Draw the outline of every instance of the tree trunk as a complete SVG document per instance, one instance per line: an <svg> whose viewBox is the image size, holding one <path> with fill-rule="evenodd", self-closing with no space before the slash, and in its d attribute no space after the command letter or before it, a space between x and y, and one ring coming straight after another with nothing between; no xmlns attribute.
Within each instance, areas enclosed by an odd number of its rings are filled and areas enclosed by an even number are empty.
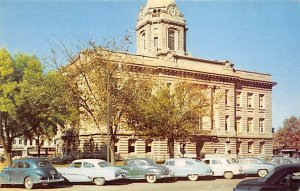
<svg viewBox="0 0 300 191"><path fill-rule="evenodd" d="M5 158L7 165L8 166L10 166L12 163L12 146L13 140L12 142L9 138L6 143L6 144L3 145Z"/></svg>
<svg viewBox="0 0 300 191"><path fill-rule="evenodd" d="M111 139L110 144L111 142L110 147L110 161L112 165L115 165L115 149L116 139L114 135L111 135Z"/></svg>
<svg viewBox="0 0 300 191"><path fill-rule="evenodd" d="M37 139L37 144L38 152L37 155L39 159L40 156L40 152L41 148L40 143L40 137L38 134Z"/></svg>
<svg viewBox="0 0 300 191"><path fill-rule="evenodd" d="M170 138L168 138L167 142L168 148L169 158L174 158L174 138L172 137Z"/></svg>

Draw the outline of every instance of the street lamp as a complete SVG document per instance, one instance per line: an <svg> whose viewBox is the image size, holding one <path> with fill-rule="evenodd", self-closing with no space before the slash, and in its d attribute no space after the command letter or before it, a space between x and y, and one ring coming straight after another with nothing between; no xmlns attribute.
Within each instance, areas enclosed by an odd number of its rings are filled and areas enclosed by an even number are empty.
<svg viewBox="0 0 300 191"><path fill-rule="evenodd" d="M113 74L113 72L117 69L122 69L122 64L123 63L119 62L116 67L112 70L108 70L107 81L107 162L110 162L110 148L111 140L110 142L111 137L110 132L110 84L111 78Z"/></svg>

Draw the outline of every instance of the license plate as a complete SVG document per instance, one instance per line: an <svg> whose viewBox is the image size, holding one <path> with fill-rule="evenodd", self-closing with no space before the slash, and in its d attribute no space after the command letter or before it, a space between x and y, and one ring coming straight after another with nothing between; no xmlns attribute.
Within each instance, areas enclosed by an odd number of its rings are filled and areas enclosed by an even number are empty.
<svg viewBox="0 0 300 191"><path fill-rule="evenodd" d="M53 175L55 174L55 171L54 170L50 170L50 174Z"/></svg>

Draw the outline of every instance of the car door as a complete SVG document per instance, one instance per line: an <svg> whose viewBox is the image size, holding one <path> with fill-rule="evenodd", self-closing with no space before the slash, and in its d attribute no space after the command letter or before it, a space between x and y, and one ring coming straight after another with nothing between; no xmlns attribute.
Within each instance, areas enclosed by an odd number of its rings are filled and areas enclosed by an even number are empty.
<svg viewBox="0 0 300 191"><path fill-rule="evenodd" d="M73 162L67 170L67 173L62 175L65 177L71 182L87 182L91 181L86 174L85 175L84 168L81 166L83 165L82 162L76 161L78 162Z"/></svg>
<svg viewBox="0 0 300 191"><path fill-rule="evenodd" d="M166 165L173 174L174 172L174 176L178 176L178 170L176 166L175 165L175 161L171 160L169 162L168 160L165 164L165 167Z"/></svg>
<svg viewBox="0 0 300 191"><path fill-rule="evenodd" d="M188 175L188 173L187 173L189 169L188 168L190 167L187 167L187 162L183 160L179 160L175 162L175 167L177 172L177 176L184 177Z"/></svg>
<svg viewBox="0 0 300 191"><path fill-rule="evenodd" d="M13 163L13 168L11 168L11 170L9 172L11 180L12 183L17 184L23 184L23 182L25 178L25 172L24 163L22 162L18 162L14 164Z"/></svg>
<svg viewBox="0 0 300 191"><path fill-rule="evenodd" d="M129 168L128 169L129 177L132 178L139 178L139 173L140 175L139 170L139 166L137 161L128 161L128 164L127 164Z"/></svg>

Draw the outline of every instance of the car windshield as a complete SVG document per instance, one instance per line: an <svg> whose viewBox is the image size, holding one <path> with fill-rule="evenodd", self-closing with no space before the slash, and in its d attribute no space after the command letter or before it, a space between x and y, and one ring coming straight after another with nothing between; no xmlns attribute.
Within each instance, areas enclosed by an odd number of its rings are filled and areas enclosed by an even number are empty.
<svg viewBox="0 0 300 191"><path fill-rule="evenodd" d="M53 165L48 161L38 161L37 164L38 167L48 167Z"/></svg>
<svg viewBox="0 0 300 191"><path fill-rule="evenodd" d="M97 164L101 167L106 167L111 166L108 162L104 161L102 161Z"/></svg>

